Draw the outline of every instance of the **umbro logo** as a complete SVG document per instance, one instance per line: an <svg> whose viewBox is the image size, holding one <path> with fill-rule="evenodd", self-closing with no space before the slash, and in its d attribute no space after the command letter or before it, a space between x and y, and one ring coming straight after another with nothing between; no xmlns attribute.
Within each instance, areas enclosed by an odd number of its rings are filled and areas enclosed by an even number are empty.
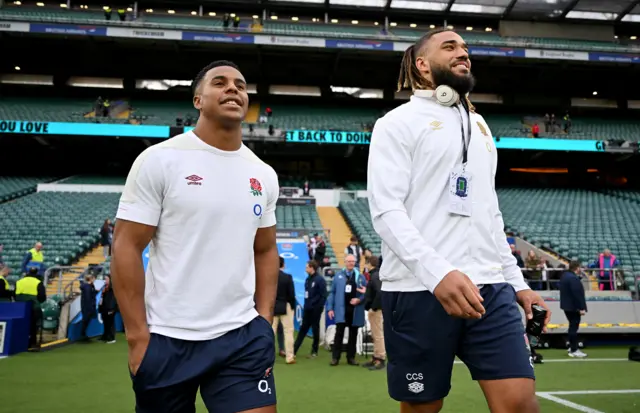
<svg viewBox="0 0 640 413"><path fill-rule="evenodd" d="M434 121L430 123L430 125L432 128L432 130L438 130L443 129L443 123L439 121Z"/></svg>
<svg viewBox="0 0 640 413"><path fill-rule="evenodd" d="M199 176L194 174L195 175L191 175L185 178L188 182L187 184L190 185L202 185L201 181L204 179Z"/></svg>

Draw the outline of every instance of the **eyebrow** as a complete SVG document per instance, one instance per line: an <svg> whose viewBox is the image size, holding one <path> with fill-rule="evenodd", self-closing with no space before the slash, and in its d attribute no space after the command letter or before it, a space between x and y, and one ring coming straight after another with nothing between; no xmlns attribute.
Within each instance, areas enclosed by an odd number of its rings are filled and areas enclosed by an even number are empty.
<svg viewBox="0 0 640 413"><path fill-rule="evenodd" d="M457 45L455 44L459 43L455 40L447 40L449 41L444 41L441 45L441 46L449 44ZM463 48L468 49L468 47L467 43L463 42L461 45Z"/></svg>
<svg viewBox="0 0 640 413"><path fill-rule="evenodd" d="M228 79L227 76L221 75L216 76L212 77L211 81L218 80L226 80ZM236 83L240 83L246 85L246 81L242 79L238 78L233 81Z"/></svg>

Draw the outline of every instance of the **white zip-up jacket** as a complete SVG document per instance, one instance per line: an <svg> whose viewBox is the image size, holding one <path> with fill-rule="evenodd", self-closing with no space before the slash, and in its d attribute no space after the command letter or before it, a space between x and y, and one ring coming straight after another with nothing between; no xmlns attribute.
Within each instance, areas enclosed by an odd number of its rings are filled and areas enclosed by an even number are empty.
<svg viewBox="0 0 640 413"><path fill-rule="evenodd" d="M466 171L470 176L471 217L449 214L449 182L451 171L462 165L463 149L460 115L456 107L445 107L425 95L424 91L416 91L408 102L391 111L377 121L372 134L368 165L368 192L370 209L374 228L381 238L383 262L380 271L383 291L434 291L439 282L451 271L458 270L468 275L476 285L508 282L518 291L529 288L525 281L507 242L502 218L495 190L495 176L497 165L497 151L489 128L482 117L475 113L470 113L471 137L468 146L468 159ZM469 125L462 109L466 138Z"/></svg>

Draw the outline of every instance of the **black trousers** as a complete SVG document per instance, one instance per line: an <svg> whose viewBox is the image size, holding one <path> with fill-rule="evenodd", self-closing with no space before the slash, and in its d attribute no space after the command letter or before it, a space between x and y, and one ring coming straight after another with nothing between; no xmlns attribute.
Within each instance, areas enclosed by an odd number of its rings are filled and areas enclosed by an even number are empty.
<svg viewBox="0 0 640 413"><path fill-rule="evenodd" d="M111 314L105 313L101 313L102 320L103 322L104 330L103 334L101 338L104 341L110 341L115 340L115 312Z"/></svg>
<svg viewBox="0 0 640 413"><path fill-rule="evenodd" d="M88 338L86 333L89 325L92 319L92 317L90 316L86 316L83 314L82 320L82 324L81 337L84 339Z"/></svg>
<svg viewBox="0 0 640 413"><path fill-rule="evenodd" d="M283 352L285 351L284 342L284 336L283 327L282 323L278 323L277 332L277 336L278 348L279 352Z"/></svg>
<svg viewBox="0 0 640 413"><path fill-rule="evenodd" d="M333 354L332 358L339 361L341 356L345 329L348 328L349 330L349 334L347 348L347 360L350 361L355 359L356 353L357 336L359 327L349 326L345 323L337 323L336 326L336 330L334 342L333 347Z"/></svg>
<svg viewBox="0 0 640 413"><path fill-rule="evenodd" d="M30 322L29 342L28 344L30 348L36 347L38 343L39 333L39 328L42 322L42 311L39 309L33 309Z"/></svg>
<svg viewBox="0 0 640 413"><path fill-rule="evenodd" d="M294 354L297 354L300 347L310 328L313 330L313 340L311 354L317 354L319 345L320 335L320 322L323 309L322 307L318 309L303 310L303 319L294 346Z"/></svg>
<svg viewBox="0 0 640 413"><path fill-rule="evenodd" d="M566 318L569 322L568 335L570 346L570 351L574 352L578 350L578 333L579 325L581 320L581 316L579 311L565 311Z"/></svg>

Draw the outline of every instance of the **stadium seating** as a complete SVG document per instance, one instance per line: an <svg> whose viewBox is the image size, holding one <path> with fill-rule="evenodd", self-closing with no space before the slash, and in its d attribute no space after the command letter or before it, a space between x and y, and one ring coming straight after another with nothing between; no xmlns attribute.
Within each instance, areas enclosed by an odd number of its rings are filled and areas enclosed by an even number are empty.
<svg viewBox="0 0 640 413"><path fill-rule="evenodd" d="M15 98L3 97L0 101L0 119L53 122L86 122L84 114L91 111L94 103L90 100L56 99L38 98L40 99L26 98Z"/></svg>
<svg viewBox="0 0 640 413"><path fill-rule="evenodd" d="M277 227L284 229L304 229L308 230L310 234L323 232L323 227L315 206L298 206L280 205L276 210ZM331 260L332 265L337 265L336 255L327 237L325 237L326 250L326 254Z"/></svg>
<svg viewBox="0 0 640 413"><path fill-rule="evenodd" d="M372 225L368 202L366 198L361 198L354 201L345 201L340 203L339 207L349 225L352 229L363 247L371 250L374 255L381 255L381 240L374 230Z"/></svg>
<svg viewBox="0 0 640 413"><path fill-rule="evenodd" d="M362 108L341 108L326 106L328 107L319 106L315 107L282 105L270 105L273 113L268 122L278 128L293 130L298 129L359 131L363 130L365 125L374 122L381 113L381 110Z"/></svg>
<svg viewBox="0 0 640 413"><path fill-rule="evenodd" d="M619 259L625 272L625 280L628 284L633 285L633 273L640 271L640 224L637 219L640 212L640 203L604 194L581 190L539 189L510 188L497 190L504 218L506 230L519 233L527 240L538 246L554 250L566 257L579 260L585 264L592 262L604 248L609 248Z"/></svg>
<svg viewBox="0 0 640 413"><path fill-rule="evenodd" d="M13 274L19 274L22 260L26 252L38 241L44 242L45 265L49 267L55 264L69 265L94 245L99 239L98 229L106 217L113 217L120 193L79 193L41 192L20 198L10 203L0 204L0 240L5 246L4 258L8 266L13 269Z"/></svg>
<svg viewBox="0 0 640 413"><path fill-rule="evenodd" d="M263 30L273 33L297 35L311 34L344 37L377 37L386 36L389 40L400 39L413 39L422 36L426 29L405 29L394 27L390 29L389 33L385 36L380 26L370 26L300 22L288 22L264 21ZM472 31L466 31L462 33L469 43L508 47L520 46L525 47L541 47L559 49L593 50L615 52L629 52L638 51L637 47L619 44L614 42L588 41L565 39L525 37L501 37L496 31L491 33ZM99 10L62 9L39 7L35 8L9 5L0 9L0 17L20 18L32 21L50 21L71 22L80 24L101 22L105 21L103 11ZM155 23L163 27L179 29L191 27L198 28L219 28L223 25L220 15L215 17L165 14L141 13L137 20L149 23ZM251 19L243 18L241 22L241 30L248 30L251 23Z"/></svg>
<svg viewBox="0 0 640 413"><path fill-rule="evenodd" d="M37 185L38 183L49 182L54 178L48 177L24 177L0 176L0 203L32 193L36 191Z"/></svg>
<svg viewBox="0 0 640 413"><path fill-rule="evenodd" d="M555 251L567 258L579 260L585 264L592 262L604 248L609 248L620 260L624 271L625 281L631 290L634 285L634 273L640 272L640 223L636 220L640 213L640 202L628 200L593 192L576 190L534 189L498 189L498 194L506 230L518 233L525 239L537 246ZM364 247L369 248L375 253L380 250L380 239L373 229L367 199L359 199L355 201L341 202L340 209Z"/></svg>

